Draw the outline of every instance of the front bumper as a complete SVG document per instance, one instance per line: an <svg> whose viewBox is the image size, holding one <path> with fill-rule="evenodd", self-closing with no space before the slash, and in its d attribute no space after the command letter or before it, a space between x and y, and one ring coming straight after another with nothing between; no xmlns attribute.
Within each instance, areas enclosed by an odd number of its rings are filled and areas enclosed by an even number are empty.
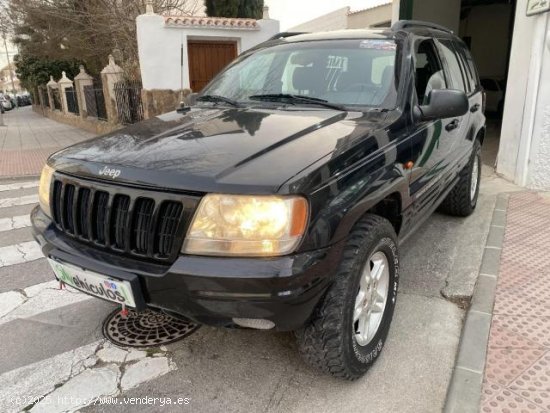
<svg viewBox="0 0 550 413"><path fill-rule="evenodd" d="M263 319L272 321L277 331L290 331L301 327L308 319L328 286L340 260L343 242L324 249L275 258L233 258L180 255L175 262L169 265L143 261L103 251L77 241L61 233L38 206L31 213L34 237L40 245L45 256L115 278L131 281L139 297L138 310L147 307L154 308L182 315L196 322L216 326L233 326L233 318Z"/></svg>

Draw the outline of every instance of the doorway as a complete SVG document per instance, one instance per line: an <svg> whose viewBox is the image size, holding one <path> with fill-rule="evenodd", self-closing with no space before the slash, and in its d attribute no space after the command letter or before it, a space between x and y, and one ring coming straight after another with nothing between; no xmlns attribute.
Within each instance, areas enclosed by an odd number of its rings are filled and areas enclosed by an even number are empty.
<svg viewBox="0 0 550 413"><path fill-rule="evenodd" d="M466 43L470 49L477 66L482 86L485 92L486 102L487 131L482 152L483 163L492 167L496 165L504 107L515 14L515 0L462 0L459 30L458 34Z"/></svg>
<svg viewBox="0 0 550 413"><path fill-rule="evenodd" d="M237 57L237 43L234 41L188 41L188 56L189 68L190 86L193 92L200 92L213 78L217 74L228 64Z"/></svg>
<svg viewBox="0 0 550 413"><path fill-rule="evenodd" d="M495 166L499 147L501 125L505 104L506 89L515 18L516 0L399 0L399 19L407 19L422 20L444 25L455 32L466 43L472 54L478 70L482 86L486 94L487 133L484 142L482 153L483 163L491 168Z"/></svg>

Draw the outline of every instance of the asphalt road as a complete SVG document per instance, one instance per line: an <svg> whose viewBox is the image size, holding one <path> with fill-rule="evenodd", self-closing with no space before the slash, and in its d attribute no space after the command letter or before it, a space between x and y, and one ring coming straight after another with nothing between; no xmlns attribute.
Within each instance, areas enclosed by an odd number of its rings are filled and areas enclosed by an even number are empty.
<svg viewBox="0 0 550 413"><path fill-rule="evenodd" d="M0 181L0 349L0 411L15 411L31 407L31 411L49 412L80 409L85 412L148 411L240 412L244 411L289 412L315 411L320 412L440 412L443 405L460 335L464 312L460 305L472 292L497 192L513 188L485 171L478 207L474 215L464 220L436 214L401 247L401 285L393 323L386 346L379 360L364 378L350 383L327 377L304 364L298 356L292 335L246 330L221 330L203 327L182 341L149 352L123 351L106 344L101 332L102 321L114 306L69 290L58 291L50 268L32 240L26 217L36 202L36 180ZM116 406L107 404L82 407L86 399L102 395L119 395ZM144 405L145 399L131 401L131 397L157 397L155 404ZM180 396L180 406L168 405L167 397L175 404ZM68 395L82 400L69 400Z"/></svg>

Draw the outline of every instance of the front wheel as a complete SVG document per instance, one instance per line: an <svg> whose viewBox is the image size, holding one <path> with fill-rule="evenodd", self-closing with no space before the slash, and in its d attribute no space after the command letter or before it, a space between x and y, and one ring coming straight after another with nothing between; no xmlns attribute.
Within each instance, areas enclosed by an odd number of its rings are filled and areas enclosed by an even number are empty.
<svg viewBox="0 0 550 413"><path fill-rule="evenodd" d="M465 217L470 215L476 208L478 198L481 173L481 146L479 140L476 139L473 145L473 149L472 154L468 163L459 175L459 180L455 186L447 196L440 206L439 210L450 215Z"/></svg>
<svg viewBox="0 0 550 413"><path fill-rule="evenodd" d="M397 296L398 282L398 262L397 239L394 229L386 219L373 215L366 215L356 226L350 235L338 272L333 283L307 325L296 333L300 351L308 363L336 377L353 380L362 376L377 359L384 345L392 318Z"/></svg>

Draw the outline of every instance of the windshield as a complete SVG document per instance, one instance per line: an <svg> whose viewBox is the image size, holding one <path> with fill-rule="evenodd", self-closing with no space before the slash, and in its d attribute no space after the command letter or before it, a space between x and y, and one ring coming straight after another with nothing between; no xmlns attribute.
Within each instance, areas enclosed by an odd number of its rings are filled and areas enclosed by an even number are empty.
<svg viewBox="0 0 550 413"><path fill-rule="evenodd" d="M331 103L348 106L363 106L393 109L396 103L396 86L395 65L397 44L392 40L368 39L355 39L353 40L334 40L290 43L266 48L240 58L212 81L202 92L202 96L210 95L227 98L239 103L257 103L258 96L267 95L265 100L276 100L272 95L297 95L320 99ZM310 104L304 99L295 104Z"/></svg>

